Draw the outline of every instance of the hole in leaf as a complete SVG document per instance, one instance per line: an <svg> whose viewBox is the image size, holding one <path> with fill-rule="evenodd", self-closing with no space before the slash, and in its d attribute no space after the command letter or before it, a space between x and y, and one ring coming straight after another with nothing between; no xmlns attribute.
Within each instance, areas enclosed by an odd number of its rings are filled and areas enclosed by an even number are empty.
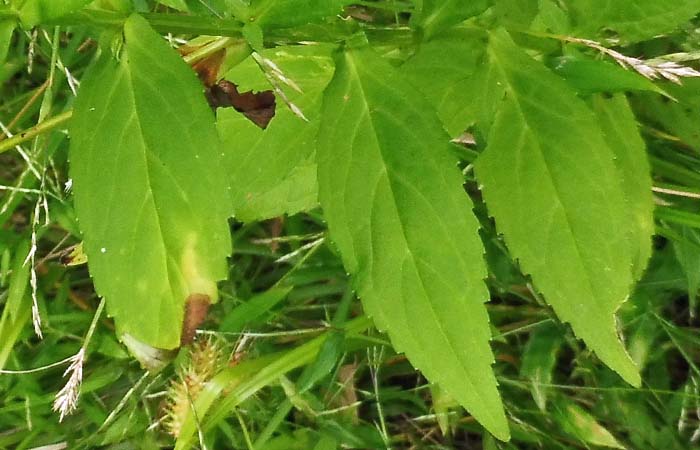
<svg viewBox="0 0 700 450"><path fill-rule="evenodd" d="M243 114L260 128L266 128L275 113L275 94L270 90L255 92L251 91L240 93L236 84L227 80L219 80L221 67L225 54L223 50L194 63L192 67L206 88L205 95L209 104L213 109L220 108L232 107ZM181 54L185 55L192 52L194 48L185 47L180 49Z"/></svg>
<svg viewBox="0 0 700 450"><path fill-rule="evenodd" d="M232 107L243 114L250 120L261 128L266 128L275 113L276 100L273 92L269 90L256 93L251 91L239 93L236 84L226 80L222 80L209 88L206 95L210 105L214 108L221 107Z"/></svg>

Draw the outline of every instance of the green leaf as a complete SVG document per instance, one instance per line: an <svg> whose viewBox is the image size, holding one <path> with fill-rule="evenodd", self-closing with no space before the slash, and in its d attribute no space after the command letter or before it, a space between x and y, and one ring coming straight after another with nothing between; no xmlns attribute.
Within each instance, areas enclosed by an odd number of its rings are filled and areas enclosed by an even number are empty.
<svg viewBox="0 0 700 450"><path fill-rule="evenodd" d="M686 226L697 229L700 229L700 214L699 214L682 209L668 206L658 206L655 210L655 218L666 221L674 224Z"/></svg>
<svg viewBox="0 0 700 450"><path fill-rule="evenodd" d="M450 421L450 410L459 407L456 401L442 390L438 384L429 384L432 403L432 407L436 417L437 422L441 432L444 436L448 436L451 434ZM487 433L488 437L492 435Z"/></svg>
<svg viewBox="0 0 700 450"><path fill-rule="evenodd" d="M640 288L633 295L631 302L637 305L643 305L642 309L638 307L635 310L636 315L633 319L634 323L627 338L627 343L630 355L637 365L643 370L649 362L654 356L658 339L663 333L663 329L660 325L651 305L661 297L656 291L652 295Z"/></svg>
<svg viewBox="0 0 700 450"><path fill-rule="evenodd" d="M346 268L354 274L358 295L380 329L387 330L397 351L404 351L412 364L469 410L487 429L501 439L508 439L509 432L491 367L493 357L489 345L489 320L483 302L489 297L483 281L486 272L476 219L471 211L472 206L462 187L462 179L449 148L449 137L443 130L429 103L393 68L369 48L364 46L340 52L336 58L336 74L325 92L318 143L319 194L332 238L339 248Z"/></svg>
<svg viewBox="0 0 700 450"><path fill-rule="evenodd" d="M201 85L192 71L143 18L135 14L126 21L124 31L126 42L118 60L106 53L92 66L82 81L71 126L71 175L74 181L75 206L84 238L84 247L98 294L106 298L108 310L115 318L118 330L154 347L173 348L179 345L185 302L191 294L204 294L213 302L217 299L216 281L226 277L226 259L231 247L227 222L230 206L214 119L202 93Z"/></svg>
<svg viewBox="0 0 700 450"><path fill-rule="evenodd" d="M11 243L3 240L0 243L0 288L7 288L8 276L12 273L11 262L11 254L10 250L11 246ZM0 237L4 239L4 236Z"/></svg>
<svg viewBox="0 0 700 450"><path fill-rule="evenodd" d="M565 83L515 45L506 32L500 29L492 34L489 47L490 65L500 77L503 92L493 99L499 109L488 137L488 147L476 162L476 174L489 209L509 248L561 319L571 324L574 330L601 359L631 384L640 385L639 374L618 336L614 314L627 297L633 280L630 268L634 260L626 234L629 215L613 158L614 154L607 145L595 116Z"/></svg>
<svg viewBox="0 0 700 450"><path fill-rule="evenodd" d="M502 25L514 26L517 27L528 28L539 12L539 0L494 0L494 11L499 20Z"/></svg>
<svg viewBox="0 0 700 450"><path fill-rule="evenodd" d="M338 447L338 443L335 438L331 436L323 434L320 438L316 444L313 448L313 450L336 450Z"/></svg>
<svg viewBox="0 0 700 450"><path fill-rule="evenodd" d="M249 299L226 315L219 327L219 331L231 333L238 333L242 331L246 325L257 323L259 318L264 315L271 309L285 298L292 288L286 287L284 288L274 288L256 295Z"/></svg>
<svg viewBox="0 0 700 450"><path fill-rule="evenodd" d="M350 0L259 0L252 3L251 8L251 19L256 21L263 28L283 28L297 26L320 21L321 19L341 13L344 6L354 2Z"/></svg>
<svg viewBox="0 0 700 450"><path fill-rule="evenodd" d="M30 28L42 23L54 20L78 10L90 4L93 0L27 0L19 11L19 16L21 21L26 28Z"/></svg>
<svg viewBox="0 0 700 450"><path fill-rule="evenodd" d="M12 240L7 236L0 236L0 241L6 246L3 255L3 273L7 269L11 270L9 277L9 286L2 286L7 288L2 313L0 317L0 369L4 368L20 335L29 321L31 316L32 301L28 293L30 270L30 262L25 263L30 247L30 239L26 235L15 244L11 246ZM8 261L10 257L9 249L13 249L12 262ZM41 290L37 294L41 300Z"/></svg>
<svg viewBox="0 0 700 450"><path fill-rule="evenodd" d="M402 66L402 71L433 105L451 137L457 137L475 121L476 115L486 109L486 105L481 105L482 101L492 103L483 90L476 87L485 79L485 70L482 63L486 52L485 35L482 31L455 29L444 33L427 42L421 43L418 52Z"/></svg>
<svg viewBox="0 0 700 450"><path fill-rule="evenodd" d="M604 31L616 33L623 42L634 42L649 39L661 34L672 32L689 21L700 12L700 0L678 0L671 2L666 2L654 0L565 0L574 19L574 35L582 37L596 37Z"/></svg>
<svg viewBox="0 0 700 450"><path fill-rule="evenodd" d="M607 143L614 153L614 162L617 169L617 178L621 182L627 205L624 210L628 213L626 228L632 254L632 272L635 281L639 280L646 267L652 252L652 238L655 229L654 220L654 202L652 192L651 170L647 157L645 144L640 134L635 117L623 94L608 97L601 95L593 96L591 100L593 109L597 116Z"/></svg>
<svg viewBox="0 0 700 450"><path fill-rule="evenodd" d="M0 318L0 370L5 367L14 347L28 322L30 321L32 304L31 299L27 296L16 311L13 318L9 307L5 307ZM38 295L41 296L40 292Z"/></svg>
<svg viewBox="0 0 700 450"><path fill-rule="evenodd" d="M302 393L306 392L327 375L331 373L333 369L338 363L345 348L345 336L342 331L332 330L327 336L319 351L318 355L315 361L307 367L307 369L297 381L298 391Z"/></svg>
<svg viewBox="0 0 700 450"><path fill-rule="evenodd" d="M673 240L673 245L677 260L686 276L687 281L689 302L692 317L696 314L696 308L700 287L700 231L685 226L681 227L680 234L684 239Z"/></svg>
<svg viewBox="0 0 700 450"><path fill-rule="evenodd" d="M411 26L419 29L423 31L425 39L428 39L434 35L440 33L450 27L458 24L469 18L480 14L492 5L492 0L474 0L467 2L460 0L419 0L416 13L411 16Z"/></svg>
<svg viewBox="0 0 700 450"><path fill-rule="evenodd" d="M562 398L559 403L554 417L561 427L563 431L582 442L593 445L611 448L624 449L625 447L617 441L615 437L605 428L597 422L593 416L581 407Z"/></svg>
<svg viewBox="0 0 700 450"><path fill-rule="evenodd" d="M253 22L246 22L242 29L242 35L253 49L258 52L263 51L264 47L264 40L263 31L257 23Z"/></svg>
<svg viewBox="0 0 700 450"><path fill-rule="evenodd" d="M16 24L14 20L0 20L0 66L4 64L7 57L12 39L13 34Z"/></svg>
<svg viewBox="0 0 700 450"><path fill-rule="evenodd" d="M524 350L520 372L521 376L528 379L531 383L530 390L537 405L542 411L546 411L546 406L549 388L545 385L551 384L552 374L555 367L557 354L564 341L562 334L556 324L549 322L545 322L536 328L530 337Z"/></svg>
<svg viewBox="0 0 700 450"><path fill-rule="evenodd" d="M9 313L12 320L17 321L21 314L23 302L25 303L27 291L29 284L31 262L26 260L30 250L30 241L27 239L20 242L14 250L11 274L9 278L9 286L7 292L7 298L5 302L5 308Z"/></svg>
<svg viewBox="0 0 700 450"><path fill-rule="evenodd" d="M242 21L249 21L251 16L250 9L250 4L249 0L224 0L228 11L230 12L232 16Z"/></svg>
<svg viewBox="0 0 700 450"><path fill-rule="evenodd" d="M610 62L592 59L580 56L567 56L554 59L551 65L555 73L561 76L581 94L586 95L603 92L611 93L633 91L649 91L667 95L662 89L646 78L635 72L623 68L616 64Z"/></svg>
<svg viewBox="0 0 700 450"><path fill-rule="evenodd" d="M700 152L700 129L697 125L700 121L700 78L683 79L683 85L679 86L671 83L666 83L664 88L676 101L656 95L647 93L635 95L631 101L636 111L655 124L681 140L695 150Z"/></svg>
<svg viewBox="0 0 700 450"><path fill-rule="evenodd" d="M259 128L239 113L231 109L219 110L217 125L225 148L224 160L232 188L233 209L238 220L249 222L312 209L318 205L317 195L316 166L313 160L315 149L315 137L318 131L322 91L332 76L333 66L328 47L318 46L298 47L283 47L263 53L263 57L269 58L291 79L302 89L303 93L290 92L287 97L301 109L309 121L305 121L297 116L278 98L275 116L265 130ZM226 78L235 80L241 90L254 89L270 89L268 82L254 61L249 60L227 73Z"/></svg>
<svg viewBox="0 0 700 450"><path fill-rule="evenodd" d="M569 34L570 30L570 17L561 9L559 4L554 0L539 0L539 11L533 20L532 25L532 29L557 34Z"/></svg>
<svg viewBox="0 0 700 450"><path fill-rule="evenodd" d="M291 215L312 210L318 206L317 169L315 162L305 160L293 168L277 185L266 191L246 198L236 209L236 218L244 222L260 221L284 215Z"/></svg>

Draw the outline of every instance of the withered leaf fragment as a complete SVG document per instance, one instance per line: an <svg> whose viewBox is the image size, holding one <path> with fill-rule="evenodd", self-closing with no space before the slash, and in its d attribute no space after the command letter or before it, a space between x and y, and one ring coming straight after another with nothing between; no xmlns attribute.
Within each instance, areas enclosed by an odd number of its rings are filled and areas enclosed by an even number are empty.
<svg viewBox="0 0 700 450"><path fill-rule="evenodd" d="M203 294L191 294L187 299L185 307L185 312L182 326L181 341L180 340L181 346L186 346L193 342L198 327L203 323L206 318L210 304L210 300L208 296Z"/></svg>

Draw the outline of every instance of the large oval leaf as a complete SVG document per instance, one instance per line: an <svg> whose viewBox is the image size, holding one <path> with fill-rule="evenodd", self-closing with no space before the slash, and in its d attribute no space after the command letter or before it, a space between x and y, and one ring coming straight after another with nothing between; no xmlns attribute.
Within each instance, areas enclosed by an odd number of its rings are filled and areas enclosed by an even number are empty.
<svg viewBox="0 0 700 450"><path fill-rule="evenodd" d="M332 237L340 250L346 268L355 275L356 287L366 309L380 329L387 330L397 350L405 352L412 364L462 404L490 431L503 440L508 438L509 432L491 367L493 356L489 346L489 319L483 303L489 296L483 281L486 275L482 246L477 233L478 224L471 211L471 204L462 187L462 178L449 149L449 140L430 104L386 62L367 47L358 47L337 54L336 72L325 93L318 147L319 196Z"/></svg>
<svg viewBox="0 0 700 450"><path fill-rule="evenodd" d="M626 236L629 215L623 192L613 160L614 154L605 141L595 116L564 82L517 47L504 30L492 33L489 48L490 64L502 87L502 94L494 99L497 104L497 114L489 133L487 150L476 162L476 175L483 187L486 203L514 256L519 259L523 270L529 274L562 320L571 323L574 330L603 361L634 386L640 383L638 371L626 352L618 336L614 313L628 296L633 280L632 265L635 258Z"/></svg>
<svg viewBox="0 0 700 450"><path fill-rule="evenodd" d="M212 113L206 103L200 83L189 67L141 17L134 15L127 20L124 28L125 46L118 59L106 53L91 68L82 81L71 128L71 175L74 181L75 205L83 234L91 273L98 293L106 298L108 310L115 318L119 330L155 347L173 348L179 345L185 302L192 294L202 294L215 301L217 294L216 281L226 277L226 257L230 251L230 238L227 223L230 203L221 162L221 151Z"/></svg>

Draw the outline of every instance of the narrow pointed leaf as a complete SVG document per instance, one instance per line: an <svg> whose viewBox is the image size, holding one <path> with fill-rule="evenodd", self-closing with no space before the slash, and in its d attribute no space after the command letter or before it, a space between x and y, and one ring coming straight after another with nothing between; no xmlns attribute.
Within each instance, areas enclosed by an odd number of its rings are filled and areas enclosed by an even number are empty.
<svg viewBox="0 0 700 450"><path fill-rule="evenodd" d="M687 279L688 293L690 308L690 314L693 318L697 313L697 304L700 286L700 230L683 226L679 227L679 233L682 239L674 240L673 245L676 257Z"/></svg>
<svg viewBox="0 0 700 450"><path fill-rule="evenodd" d="M608 145L614 153L614 162L617 169L617 176L622 186L627 206L627 232L632 253L632 271L635 282L640 279L652 254L652 236L654 232L654 204L652 190L651 170L647 157L645 144L640 134L636 120L627 100L623 95L619 94L608 98L602 95L595 95L591 100L593 109L597 116Z"/></svg>
<svg viewBox="0 0 700 450"><path fill-rule="evenodd" d="M9 279L9 284L4 308L9 314L11 320L17 320L21 315L23 305L26 301L28 286L29 288L30 270L30 263L25 263L30 250L29 241L22 241L15 249L12 264L12 270Z"/></svg>
<svg viewBox="0 0 700 450"><path fill-rule="evenodd" d="M531 383L530 388L531 393L539 409L545 412L550 389L547 385L551 384L552 378L556 363L558 353L564 342L563 336L557 325L551 322L546 322L537 327L531 334L523 352L520 374L523 378L529 379Z"/></svg>
<svg viewBox="0 0 700 450"><path fill-rule="evenodd" d="M318 147L319 195L332 238L340 250L346 268L355 275L356 288L364 306L380 329L387 330L397 350L405 352L412 364L469 410L487 429L501 439L508 439L509 432L491 367L493 356L489 346L489 319L483 303L489 297L483 281L486 275L477 221L471 210L472 206L462 187L462 178L449 149L449 140L430 105L398 72L366 46L360 46L337 54L336 73L325 93Z"/></svg>
<svg viewBox="0 0 700 450"><path fill-rule="evenodd" d="M556 410L553 418L559 425L563 431L578 440L596 446L620 449L626 449L610 432L597 421L594 416L576 404L561 398L556 406Z"/></svg>
<svg viewBox="0 0 700 450"><path fill-rule="evenodd" d="M7 57L12 40L12 38L15 27L16 24L14 20L0 20L0 67L4 64Z"/></svg>
<svg viewBox="0 0 700 450"><path fill-rule="evenodd" d="M142 17L134 15L125 22L125 46L118 59L105 53L84 77L76 104L71 130L71 175L74 181L75 206L84 238L84 247L97 292L106 298L108 310L115 319L119 331L155 347L173 348L179 345L185 302L193 294L206 295L212 303L217 297L216 281L226 277L226 256L231 252L227 221L230 205L220 155L221 151L213 116L204 98L201 85L192 71Z"/></svg>
<svg viewBox="0 0 700 450"><path fill-rule="evenodd" d="M489 49L489 63L500 75L503 92L497 99L497 113L488 137L488 147L476 163L476 171L488 207L513 254L561 319L571 324L575 332L607 364L633 385L640 384L639 374L618 336L614 314L629 294L633 279L631 267L634 259L626 234L629 215L613 159L615 155L606 143L595 116L564 82L516 46L504 30L492 33Z"/></svg>
<svg viewBox="0 0 700 450"><path fill-rule="evenodd" d="M615 63L581 56L566 56L552 60L552 69L565 80L581 94L586 95L603 92L607 93L637 91L648 91L667 95L663 90L651 81L638 73L626 69Z"/></svg>

